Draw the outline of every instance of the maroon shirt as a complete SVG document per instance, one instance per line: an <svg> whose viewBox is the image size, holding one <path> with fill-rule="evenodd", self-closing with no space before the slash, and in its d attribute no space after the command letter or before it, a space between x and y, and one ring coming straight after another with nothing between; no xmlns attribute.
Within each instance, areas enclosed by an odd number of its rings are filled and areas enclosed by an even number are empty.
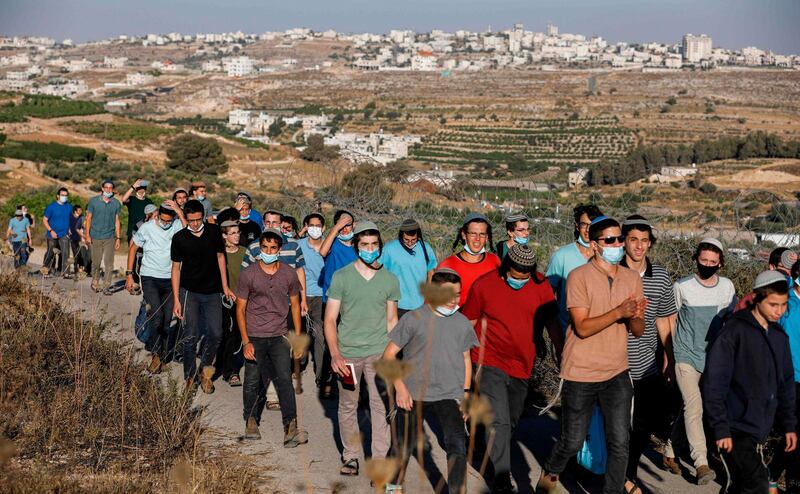
<svg viewBox="0 0 800 494"><path fill-rule="evenodd" d="M290 309L289 297L300 294L301 287L296 271L285 264L278 262L278 269L275 274L270 275L261 270L261 262L257 262L241 271L236 290L236 297L247 300L245 315L248 337L265 337L284 336L288 331L288 316Z"/></svg>

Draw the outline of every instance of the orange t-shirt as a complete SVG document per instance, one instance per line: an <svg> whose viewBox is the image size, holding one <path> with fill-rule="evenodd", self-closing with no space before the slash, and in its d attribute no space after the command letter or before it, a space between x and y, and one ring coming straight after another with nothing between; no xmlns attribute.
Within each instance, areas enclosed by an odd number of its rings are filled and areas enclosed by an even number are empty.
<svg viewBox="0 0 800 494"><path fill-rule="evenodd" d="M472 285L479 277L486 273L499 267L501 262L498 256L492 253L487 252L479 263L470 263L463 260L456 254L450 256L441 261L437 268L448 268L452 269L458 273L461 279L461 292L459 304L463 306Z"/></svg>
<svg viewBox="0 0 800 494"><path fill-rule="evenodd" d="M627 351L628 341L628 333L626 325L622 322L617 322L595 334L587 338L580 338L575 332L570 320L563 353L560 377L566 380L581 382L602 382L612 378L629 368ZM615 308L632 295L638 299L644 297L642 281L638 272L619 266L615 277L611 278L603 271L595 259L573 270L567 278L567 308L585 308L589 310L588 317L598 317Z"/></svg>

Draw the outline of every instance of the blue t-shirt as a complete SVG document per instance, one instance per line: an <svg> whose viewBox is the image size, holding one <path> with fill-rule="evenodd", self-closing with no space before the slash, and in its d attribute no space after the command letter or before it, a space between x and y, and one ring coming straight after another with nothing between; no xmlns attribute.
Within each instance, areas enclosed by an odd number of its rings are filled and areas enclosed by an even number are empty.
<svg viewBox="0 0 800 494"><path fill-rule="evenodd" d="M427 272L436 268L437 262L434 251L429 244L425 243L425 248L428 254L428 260L426 264L422 242L418 241L410 253L399 240L393 240L384 246L382 254L378 261L398 278L400 283L401 297L398 303L398 308L405 310L416 310L424 304L424 299L420 292L419 286L427 280Z"/></svg>
<svg viewBox="0 0 800 494"><path fill-rule="evenodd" d="M334 274L339 269L357 260L357 256L353 247L343 244L340 240L335 239L325 260L322 277L323 300L327 302L327 292Z"/></svg>
<svg viewBox="0 0 800 494"><path fill-rule="evenodd" d="M569 323L569 313L567 309L567 280L568 276L572 270L585 264L588 260L583 256L575 242L573 242L558 249L551 258L547 268L546 275L551 285L556 296L559 308L559 317L563 332L565 332Z"/></svg>
<svg viewBox="0 0 800 494"><path fill-rule="evenodd" d="M63 204L55 201L48 205L44 212L44 217L47 218L50 228L56 233L58 238L68 235L69 231L70 217L72 214L72 207L68 202ZM45 231L45 235L51 238L49 232Z"/></svg>
<svg viewBox="0 0 800 494"><path fill-rule="evenodd" d="M24 215L20 221L15 217L11 218L9 222L9 227L13 234L12 238L12 242L26 242L30 240L27 237L27 229L30 225L29 221Z"/></svg>
<svg viewBox="0 0 800 494"><path fill-rule="evenodd" d="M297 242L303 252L305 264L306 292L307 297L319 297L323 296L323 290L321 284L322 271L324 267L325 261L318 251L310 246L307 237L301 239Z"/></svg>
<svg viewBox="0 0 800 494"><path fill-rule="evenodd" d="M794 371L794 379L796 383L800 383L800 298L796 290L797 287L793 282L790 287L787 310L781 318L779 322L788 336Z"/></svg>
<svg viewBox="0 0 800 494"><path fill-rule="evenodd" d="M263 217L259 212L254 209L250 209L249 217L250 221L251 221L258 225L263 232L264 228Z"/></svg>

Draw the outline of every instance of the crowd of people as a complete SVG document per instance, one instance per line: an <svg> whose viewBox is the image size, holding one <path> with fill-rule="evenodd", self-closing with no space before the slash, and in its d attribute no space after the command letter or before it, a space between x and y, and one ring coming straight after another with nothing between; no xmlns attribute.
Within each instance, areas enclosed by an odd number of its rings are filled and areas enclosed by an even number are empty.
<svg viewBox="0 0 800 494"><path fill-rule="evenodd" d="M524 411L533 367L551 347L560 370L561 435L543 466L536 490L553 493L569 462L588 446L605 451L603 493L641 493L637 466L653 435L664 438L663 469L681 474L676 446L687 441L696 484L708 484L717 476L710 460L718 458L728 475L724 482L740 493L775 492L782 475L788 492L800 492L800 457L796 451L797 387L800 382L800 265L797 253L783 247L772 251L767 268L752 281L752 292L738 301L732 281L719 273L725 267L725 247L718 238L706 237L697 242L692 273L670 273L647 256L657 239L652 224L640 214L618 220L604 215L594 204L574 208L574 241L555 251L541 274L529 218L520 213L505 216L505 238L494 243L491 222L480 213L468 213L454 235L452 254L440 261L414 218L403 221L393 239L385 239L376 223L345 210L336 211L329 229L322 211L309 212L301 221L275 210L255 211L250 194L241 191L231 206L214 210L201 181L155 206L147 195L148 181L136 180L117 201L114 182L107 180L85 208L70 204L68 189L61 188L41 219L47 246L43 274L66 274L72 251L74 276L91 273L93 289L110 295L115 250L121 245L121 207L128 208L126 290L143 298L135 332L150 354L149 371L156 375L172 362L182 363L187 389L213 394L216 380L242 387L244 439L259 440L263 409L280 410L287 449L310 441L296 414L297 378L308 360L322 399L338 399L338 423L342 446L340 475L358 476L363 454L357 417L363 382L370 414L371 456L399 458L399 468L386 491L401 492L407 463L423 443L421 422L434 416L443 436L449 493L463 492L468 460L466 413L460 403L479 397L491 407L484 437L490 468L487 477L494 493L516 492L511 474L512 438ZM21 204L8 224L7 237L18 267L26 264L35 221ZM761 449L769 437L779 437L782 443L768 466ZM588 430L599 416L606 440L589 444ZM402 372L380 373L380 365L402 360Z"/></svg>

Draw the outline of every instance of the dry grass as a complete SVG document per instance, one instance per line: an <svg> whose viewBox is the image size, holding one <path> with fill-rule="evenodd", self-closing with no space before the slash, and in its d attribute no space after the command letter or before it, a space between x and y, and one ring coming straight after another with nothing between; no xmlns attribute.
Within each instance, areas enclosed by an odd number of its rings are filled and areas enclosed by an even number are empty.
<svg viewBox="0 0 800 494"><path fill-rule="evenodd" d="M203 411L192 407L192 398L174 380L164 382L148 377L142 364L135 361L131 349L103 337L104 326L85 322L76 314L67 313L54 301L11 276L1 276L0 281L0 451L0 484L5 492L255 492L257 477L249 464L232 452L217 448L213 452L206 444L200 418Z"/></svg>

